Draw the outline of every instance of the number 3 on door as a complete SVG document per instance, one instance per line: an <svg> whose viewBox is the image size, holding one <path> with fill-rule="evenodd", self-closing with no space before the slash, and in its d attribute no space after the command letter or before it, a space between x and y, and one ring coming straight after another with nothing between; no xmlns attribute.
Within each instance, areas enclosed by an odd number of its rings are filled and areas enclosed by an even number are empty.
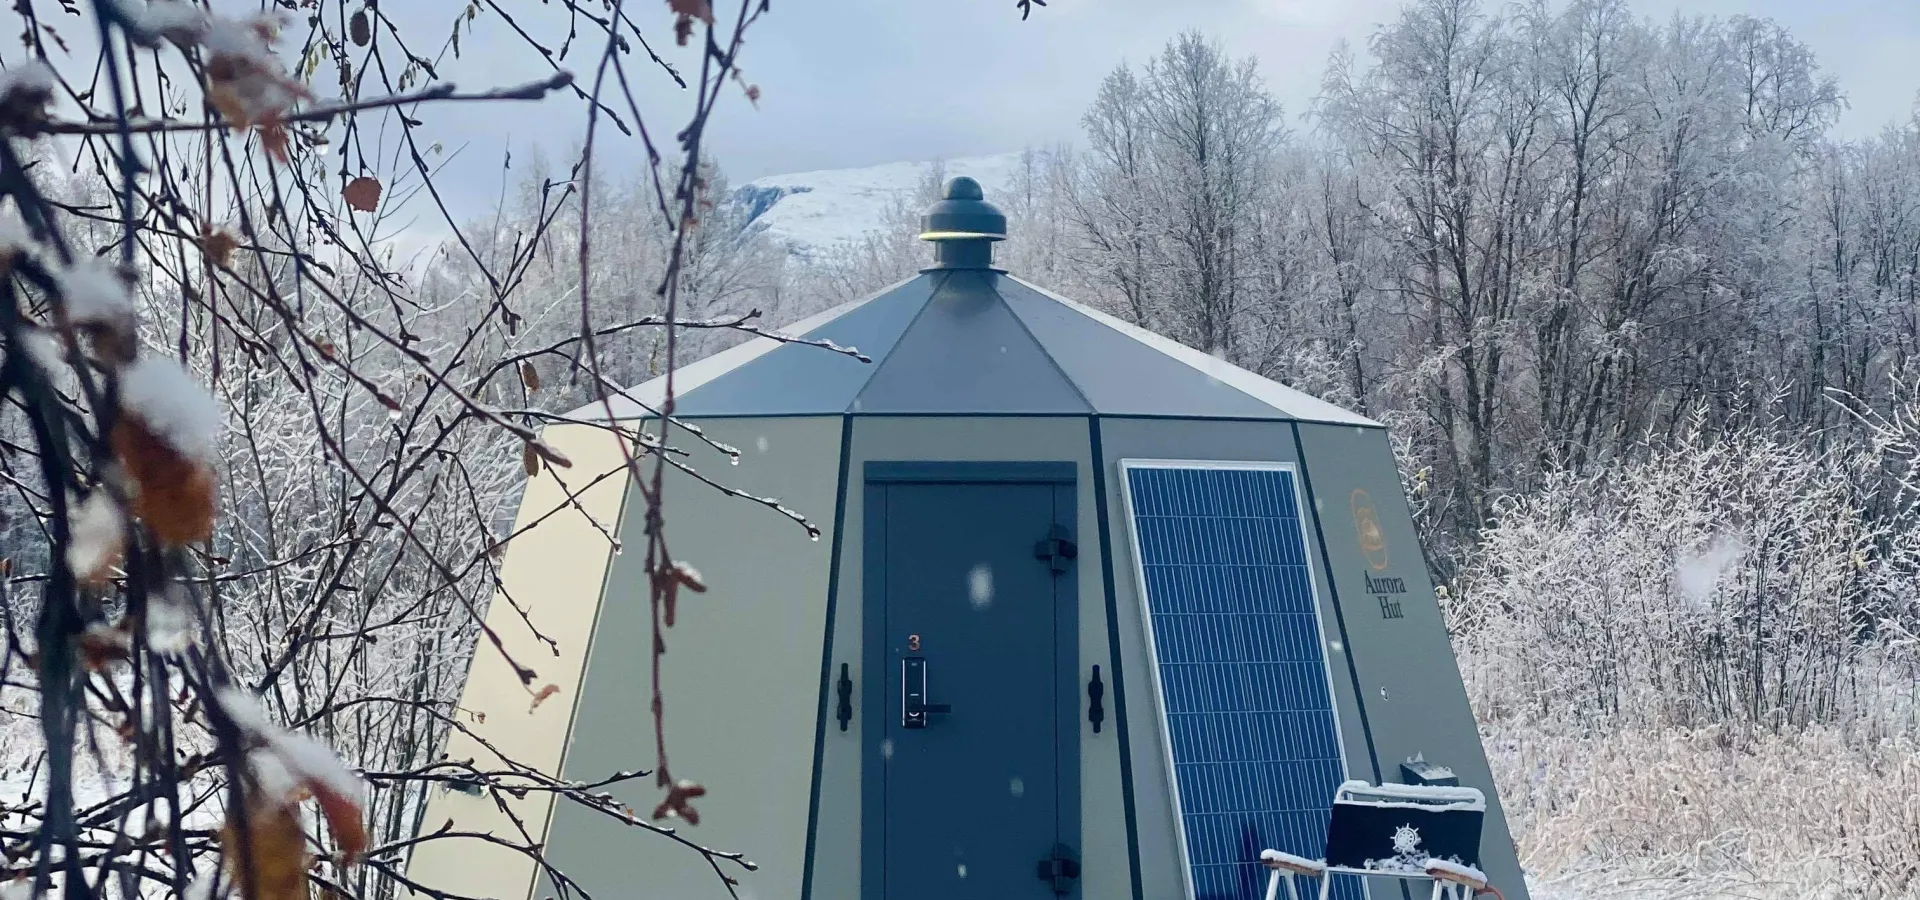
<svg viewBox="0 0 1920 900"><path fill-rule="evenodd" d="M919 634L911 634L908 638L908 649L911 651L919 651L921 648L921 639Z"/></svg>

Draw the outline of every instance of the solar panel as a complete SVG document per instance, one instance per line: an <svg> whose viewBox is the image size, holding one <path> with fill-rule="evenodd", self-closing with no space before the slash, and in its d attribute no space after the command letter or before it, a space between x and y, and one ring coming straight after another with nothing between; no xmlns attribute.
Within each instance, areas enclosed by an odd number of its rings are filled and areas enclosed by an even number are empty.
<svg viewBox="0 0 1920 900"><path fill-rule="evenodd" d="M1345 775L1293 470L1281 465L1125 461L1123 474L1142 596L1146 612L1192 895L1197 900L1258 900L1264 892L1265 873L1256 860L1266 847L1312 858L1322 856L1332 797ZM1350 900L1363 897L1358 879L1338 875L1332 894Z"/></svg>

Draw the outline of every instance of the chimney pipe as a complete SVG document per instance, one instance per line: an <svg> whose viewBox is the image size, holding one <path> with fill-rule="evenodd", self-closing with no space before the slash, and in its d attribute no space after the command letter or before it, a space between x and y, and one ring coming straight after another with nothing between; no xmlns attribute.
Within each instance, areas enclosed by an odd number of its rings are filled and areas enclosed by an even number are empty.
<svg viewBox="0 0 1920 900"><path fill-rule="evenodd" d="M922 217L922 232L918 237L935 244L935 263L926 270L981 269L1000 271L992 265L992 243L1006 238L1006 217L998 208L984 200L981 185L973 178L961 176L950 180L946 186L943 199L932 205Z"/></svg>

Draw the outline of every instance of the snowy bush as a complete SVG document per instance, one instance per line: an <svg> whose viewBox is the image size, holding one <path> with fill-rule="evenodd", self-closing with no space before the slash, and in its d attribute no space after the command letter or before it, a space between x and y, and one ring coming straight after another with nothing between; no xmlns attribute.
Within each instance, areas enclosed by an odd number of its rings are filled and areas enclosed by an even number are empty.
<svg viewBox="0 0 1920 900"><path fill-rule="evenodd" d="M1489 718L1560 722L1593 727L1730 727L1739 733L1788 731L1819 723L1913 734L1916 724L1909 715L1890 721L1889 710L1912 710L1913 680L1877 676L1914 672L1912 656L1884 635L1912 630L1917 560L1901 523L1870 518L1852 470L1859 458L1836 451L1818 452L1749 429L1716 440L1696 431L1638 461L1588 472L1553 474L1535 494L1508 498L1458 577L1448 611L1481 713Z"/></svg>
<svg viewBox="0 0 1920 900"><path fill-rule="evenodd" d="M1603 733L1562 730L1538 723L1505 722L1487 730L1488 753L1524 866L1540 883L1561 883L1596 896L1849 898L1909 898L1920 888L1920 803L1920 743L1908 737L1864 742L1824 727L1793 735L1768 735L1737 745L1726 727L1661 730L1625 729Z"/></svg>
<svg viewBox="0 0 1920 900"><path fill-rule="evenodd" d="M1524 864L1538 877L1568 879L1582 890L1653 896L1905 897L1920 887L1920 716L1920 664L1913 641L1920 574L1910 507L1889 500L1876 446L1836 441L1823 451L1746 428L1720 440L1696 430L1610 469L1551 475L1537 493L1507 499L1467 560L1445 602L1462 667Z"/></svg>

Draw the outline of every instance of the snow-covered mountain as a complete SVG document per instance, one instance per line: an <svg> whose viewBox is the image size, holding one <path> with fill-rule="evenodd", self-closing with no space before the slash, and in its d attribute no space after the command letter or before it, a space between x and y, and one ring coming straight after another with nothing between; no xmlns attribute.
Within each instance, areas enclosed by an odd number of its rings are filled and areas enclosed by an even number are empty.
<svg viewBox="0 0 1920 900"><path fill-rule="evenodd" d="M897 199L910 200L935 162L899 162L860 168L815 171L763 177L736 188L733 200L746 206L752 228L762 229L773 242L803 259L839 245L857 241L886 224L888 213ZM946 177L965 175L979 180L989 199L1012 186L1021 167L1022 153L944 160Z"/></svg>

